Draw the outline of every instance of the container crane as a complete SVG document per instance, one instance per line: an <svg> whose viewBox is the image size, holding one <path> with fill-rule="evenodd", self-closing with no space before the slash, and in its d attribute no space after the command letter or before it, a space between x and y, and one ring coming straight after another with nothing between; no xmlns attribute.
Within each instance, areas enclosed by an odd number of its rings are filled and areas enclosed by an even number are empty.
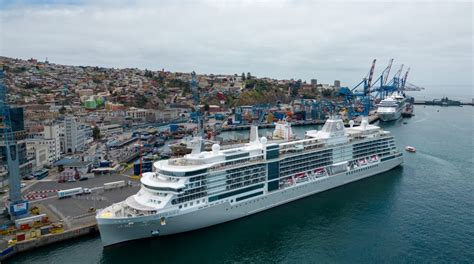
<svg viewBox="0 0 474 264"><path fill-rule="evenodd" d="M368 116L370 109L370 92L371 94L370 88L372 84L373 74L375 69L376 59L374 59L371 67L367 77L365 78L353 88L345 96L345 102L349 109L348 114L349 119L352 119L356 114L353 107L353 104L356 98L361 102L364 107L362 115ZM363 91L356 90L363 84Z"/></svg>
<svg viewBox="0 0 474 264"><path fill-rule="evenodd" d="M10 108L7 100L6 91L6 87L4 83L5 76L4 73L3 68L0 68L0 109L2 121L1 130L5 147L5 157L7 162L9 177L9 198L7 206L10 215L12 219L16 219L24 217L28 215L28 208L29 206L28 201L23 200L21 196L19 158L18 146L13 133L10 112Z"/></svg>
<svg viewBox="0 0 474 264"><path fill-rule="evenodd" d="M383 79L382 80L382 85L385 85L387 82L388 78L394 59L392 58L389 62L389 64L385 70L383 71L382 75L381 75Z"/></svg>
<svg viewBox="0 0 474 264"><path fill-rule="evenodd" d="M410 68L408 68L402 80L401 81L401 85L399 89L401 91L403 91L405 88L406 81L410 70Z"/></svg>

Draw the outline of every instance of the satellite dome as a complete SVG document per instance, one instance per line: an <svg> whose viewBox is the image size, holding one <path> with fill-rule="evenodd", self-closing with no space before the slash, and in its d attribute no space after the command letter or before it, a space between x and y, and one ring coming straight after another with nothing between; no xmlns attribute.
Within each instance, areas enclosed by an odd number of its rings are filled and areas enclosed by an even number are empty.
<svg viewBox="0 0 474 264"><path fill-rule="evenodd" d="M351 120L349 122L350 127L352 128L354 124L354 122L355 121Z"/></svg>
<svg viewBox="0 0 474 264"><path fill-rule="evenodd" d="M212 146L212 150L214 154L217 154L220 150L220 145L218 144L213 144Z"/></svg>

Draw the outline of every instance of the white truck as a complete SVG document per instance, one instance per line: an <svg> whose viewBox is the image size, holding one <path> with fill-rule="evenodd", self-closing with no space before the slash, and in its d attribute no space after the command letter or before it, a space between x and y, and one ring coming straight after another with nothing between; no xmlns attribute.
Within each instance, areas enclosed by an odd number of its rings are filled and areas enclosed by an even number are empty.
<svg viewBox="0 0 474 264"><path fill-rule="evenodd" d="M104 190L108 190L113 189L124 187L126 186L126 184L124 180L120 181L118 181L112 182L104 183Z"/></svg>
<svg viewBox="0 0 474 264"><path fill-rule="evenodd" d="M92 192L90 188L76 187L78 188L74 188L65 190L61 190L57 192L59 200L60 199L70 197L75 196L73 195L91 194Z"/></svg>

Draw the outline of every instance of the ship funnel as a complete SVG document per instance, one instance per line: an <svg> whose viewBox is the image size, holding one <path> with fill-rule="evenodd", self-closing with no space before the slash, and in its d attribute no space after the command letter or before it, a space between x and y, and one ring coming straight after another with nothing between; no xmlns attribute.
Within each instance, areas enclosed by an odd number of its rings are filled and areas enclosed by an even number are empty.
<svg viewBox="0 0 474 264"><path fill-rule="evenodd" d="M204 148L204 143L201 137L194 137L191 142L192 148L192 154L198 154L202 152Z"/></svg>
<svg viewBox="0 0 474 264"><path fill-rule="evenodd" d="M259 141L258 136L258 126L253 125L251 126L250 135L250 143L257 142Z"/></svg>
<svg viewBox="0 0 474 264"><path fill-rule="evenodd" d="M364 116L363 118L362 116L361 124L360 124L363 129L367 129L365 128L367 127L369 123L368 121L368 117Z"/></svg>

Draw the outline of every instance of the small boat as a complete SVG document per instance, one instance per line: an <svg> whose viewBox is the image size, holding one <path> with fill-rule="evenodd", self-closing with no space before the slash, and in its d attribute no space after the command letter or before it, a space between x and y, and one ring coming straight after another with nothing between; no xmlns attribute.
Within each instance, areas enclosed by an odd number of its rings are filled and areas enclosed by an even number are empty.
<svg viewBox="0 0 474 264"><path fill-rule="evenodd" d="M411 152L416 152L416 148L411 146L406 146L405 149L406 151Z"/></svg>

